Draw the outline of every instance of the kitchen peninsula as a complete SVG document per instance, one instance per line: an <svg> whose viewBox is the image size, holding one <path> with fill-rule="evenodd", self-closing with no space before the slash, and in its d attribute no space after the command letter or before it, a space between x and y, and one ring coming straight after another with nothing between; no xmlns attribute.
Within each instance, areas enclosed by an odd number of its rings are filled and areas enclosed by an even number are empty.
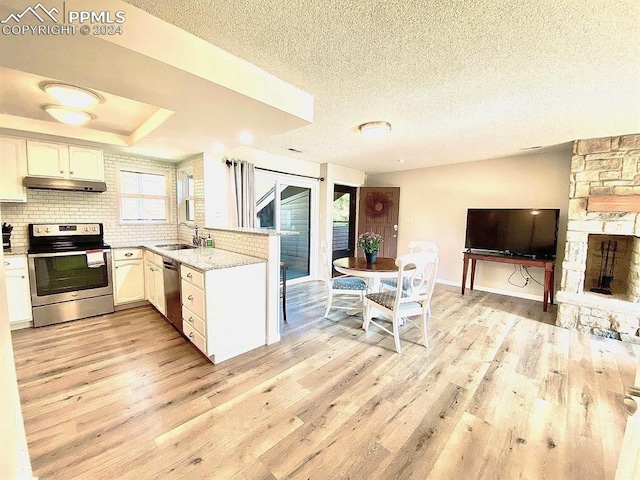
<svg viewBox="0 0 640 480"><path fill-rule="evenodd" d="M131 294L129 288L139 289L139 279L144 279L145 289L144 297L199 349L206 356L215 364L266 344L266 263L264 259L227 251L217 248L193 247L184 243L167 241L160 243L132 245L117 245L114 251L115 300L119 307L126 306L126 300L140 298Z"/></svg>

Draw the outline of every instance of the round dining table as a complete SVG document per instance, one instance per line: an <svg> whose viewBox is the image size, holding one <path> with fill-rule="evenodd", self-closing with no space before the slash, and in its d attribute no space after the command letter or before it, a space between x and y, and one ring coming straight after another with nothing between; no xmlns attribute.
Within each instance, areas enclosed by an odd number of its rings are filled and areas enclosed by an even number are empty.
<svg viewBox="0 0 640 480"><path fill-rule="evenodd" d="M368 292L377 292L380 288L380 280L383 278L396 278L398 274L398 268L395 263L395 258L383 257L377 257L375 264L367 263L365 257L342 257L333 261L334 268L340 273L363 278L367 283L367 288ZM347 311L347 314L352 316L362 312L362 306Z"/></svg>
<svg viewBox="0 0 640 480"><path fill-rule="evenodd" d="M375 264L367 263L364 257L342 257L333 261L333 265L337 271L346 275L356 276L366 279L370 291L377 291L379 287L380 279L385 278L396 278L398 274L398 268L395 262L396 258L382 257L377 257Z"/></svg>

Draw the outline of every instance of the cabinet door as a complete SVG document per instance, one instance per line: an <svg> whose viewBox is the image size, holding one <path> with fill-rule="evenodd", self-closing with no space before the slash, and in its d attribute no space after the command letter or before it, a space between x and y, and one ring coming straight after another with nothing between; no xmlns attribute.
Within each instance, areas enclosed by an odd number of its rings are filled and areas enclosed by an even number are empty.
<svg viewBox="0 0 640 480"><path fill-rule="evenodd" d="M154 274L154 283L156 303L156 307L161 314L166 315L166 307L164 293L164 286L163 269L154 266L155 269Z"/></svg>
<svg viewBox="0 0 640 480"><path fill-rule="evenodd" d="M104 171L103 154L102 150L97 149L73 146L69 146L69 177L75 179L89 180L104 181Z"/></svg>
<svg viewBox="0 0 640 480"><path fill-rule="evenodd" d="M116 262L115 268L114 299L116 305L139 300L145 299L144 282L144 270L142 260L134 260L132 261L124 261Z"/></svg>
<svg viewBox="0 0 640 480"><path fill-rule="evenodd" d="M29 283L25 270L6 270L5 274L8 305L9 319L10 323L22 321L28 321L32 319L31 305Z"/></svg>
<svg viewBox="0 0 640 480"><path fill-rule="evenodd" d="M145 297L151 304L155 306L157 305L156 294L155 278L154 271L157 267L150 263L146 261L144 263L145 294Z"/></svg>
<svg viewBox="0 0 640 480"><path fill-rule="evenodd" d="M68 145L33 141L27 140L27 163L29 175L62 178L68 177Z"/></svg>
<svg viewBox="0 0 640 480"><path fill-rule="evenodd" d="M26 162L26 142L24 139L10 138L0 138L0 201L26 202L26 189L22 184L23 178L26 174L27 167Z"/></svg>

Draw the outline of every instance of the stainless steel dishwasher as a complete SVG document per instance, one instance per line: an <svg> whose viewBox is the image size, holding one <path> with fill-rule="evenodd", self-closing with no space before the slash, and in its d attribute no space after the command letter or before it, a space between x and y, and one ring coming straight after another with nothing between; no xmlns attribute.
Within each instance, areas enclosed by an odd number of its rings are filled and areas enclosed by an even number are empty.
<svg viewBox="0 0 640 480"><path fill-rule="evenodd" d="M180 278L179 269L180 263L169 258L163 257L163 270L164 290L166 310L166 316L173 325L179 332L183 333L180 290Z"/></svg>

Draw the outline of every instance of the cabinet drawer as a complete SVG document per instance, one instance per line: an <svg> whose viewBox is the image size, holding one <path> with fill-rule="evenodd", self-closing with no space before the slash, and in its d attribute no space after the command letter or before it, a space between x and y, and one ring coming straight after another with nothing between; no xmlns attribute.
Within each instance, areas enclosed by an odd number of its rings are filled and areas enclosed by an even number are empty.
<svg viewBox="0 0 640 480"><path fill-rule="evenodd" d="M113 257L114 261L139 259L143 258L143 253L141 249L135 248L130 249L113 249Z"/></svg>
<svg viewBox="0 0 640 480"><path fill-rule="evenodd" d="M190 310L198 316L205 319L204 292L188 282L183 280L181 283L181 289L182 305Z"/></svg>
<svg viewBox="0 0 640 480"><path fill-rule="evenodd" d="M184 265L181 265L181 278L189 282L199 288L204 290L204 274L201 272Z"/></svg>
<svg viewBox="0 0 640 480"><path fill-rule="evenodd" d="M204 337L199 334L189 323L183 321L183 331L186 337L202 352L207 355L206 341Z"/></svg>
<svg viewBox="0 0 640 480"><path fill-rule="evenodd" d="M27 265L26 261L26 257L22 256L4 256L4 266L5 270L26 269Z"/></svg>
<svg viewBox="0 0 640 480"><path fill-rule="evenodd" d="M183 322L187 323L199 333L204 336L206 336L206 326L205 322L201 317L190 311L187 307L183 306L182 309L182 316Z"/></svg>

